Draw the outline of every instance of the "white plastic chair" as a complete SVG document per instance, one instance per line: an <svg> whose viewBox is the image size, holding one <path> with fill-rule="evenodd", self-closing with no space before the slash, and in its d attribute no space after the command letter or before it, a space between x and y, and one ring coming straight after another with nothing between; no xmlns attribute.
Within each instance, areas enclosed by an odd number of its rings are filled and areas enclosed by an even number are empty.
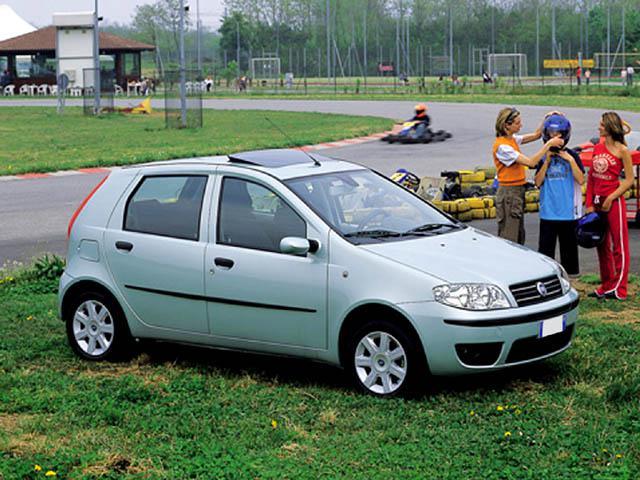
<svg viewBox="0 0 640 480"><path fill-rule="evenodd" d="M15 85L11 84L10 85L6 85L3 90L3 95L6 96L12 96L14 95Z"/></svg>
<svg viewBox="0 0 640 480"><path fill-rule="evenodd" d="M49 87L50 95L57 95L58 93L58 86L56 85L50 85Z"/></svg>
<svg viewBox="0 0 640 480"><path fill-rule="evenodd" d="M114 94L117 95L123 95L124 93L124 89L119 85L115 85L114 88Z"/></svg>
<svg viewBox="0 0 640 480"><path fill-rule="evenodd" d="M31 96L35 96L37 93L38 89L38 85L34 84L31 84L27 87L29 87L29 93Z"/></svg>
<svg viewBox="0 0 640 480"><path fill-rule="evenodd" d="M44 96L48 95L49 90L49 86L46 84L42 84L37 87L37 94L40 95L44 95Z"/></svg>
<svg viewBox="0 0 640 480"><path fill-rule="evenodd" d="M19 90L19 94L22 95L28 95L29 93L29 86L25 84L24 84L20 86Z"/></svg>

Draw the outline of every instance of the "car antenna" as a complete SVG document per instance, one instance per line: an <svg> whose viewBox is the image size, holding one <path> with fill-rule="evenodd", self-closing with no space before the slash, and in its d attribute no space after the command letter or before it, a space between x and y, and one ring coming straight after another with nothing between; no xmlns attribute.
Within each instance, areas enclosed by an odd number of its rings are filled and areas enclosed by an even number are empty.
<svg viewBox="0 0 640 480"><path fill-rule="evenodd" d="M272 120L265 116L265 120L268 122L278 131L292 144L294 143L290 137L272 121ZM315 166L321 166L321 163L307 152L300 147L296 146L295 148L299 150L305 154L306 156L312 160Z"/></svg>

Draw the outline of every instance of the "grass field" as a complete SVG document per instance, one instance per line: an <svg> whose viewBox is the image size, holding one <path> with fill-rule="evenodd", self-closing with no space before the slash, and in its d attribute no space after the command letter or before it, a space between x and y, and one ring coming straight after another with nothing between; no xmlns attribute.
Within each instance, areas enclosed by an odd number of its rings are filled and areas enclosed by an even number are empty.
<svg viewBox="0 0 640 480"><path fill-rule="evenodd" d="M556 358L524 369L473 377L440 379L421 397L409 400L379 400L353 392L341 370L307 362L168 345L144 347L141 353L128 363L89 363L75 358L66 343L63 324L56 317L55 270L31 271L19 273L2 272L0 289L0 479L43 479L48 471L66 479L300 478L427 479L636 479L640 477L640 282L635 277L627 303L598 302L587 298L580 305L581 319L573 347ZM575 285L584 293L595 278L585 278Z"/></svg>
<svg viewBox="0 0 640 480"><path fill-rule="evenodd" d="M149 116L116 114L99 117L84 117L80 108L67 108L63 116L57 116L55 108L19 107L0 108L0 131L3 141L0 157L0 175L50 171L86 167L121 165L176 158L223 154L246 150L298 146L370 134L391 128L392 120L380 118L308 113L232 111L203 110L204 127L200 129L168 130L164 128L164 112L156 112ZM265 115L287 133L291 141L286 138L265 120Z"/></svg>

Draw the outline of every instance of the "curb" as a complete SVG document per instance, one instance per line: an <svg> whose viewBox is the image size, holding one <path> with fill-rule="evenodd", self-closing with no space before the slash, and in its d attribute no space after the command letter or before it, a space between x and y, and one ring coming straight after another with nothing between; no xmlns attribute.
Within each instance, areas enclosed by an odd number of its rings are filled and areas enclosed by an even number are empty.
<svg viewBox="0 0 640 480"><path fill-rule="evenodd" d="M31 173L15 175L0 176L0 182L19 180L39 179L46 178L78 175L106 173L123 167L116 166L115 167L82 168L74 170L67 170L45 173ZM317 151L332 148L337 148L360 144L372 141L377 140L391 132L391 131L373 134L368 136L352 138L343 140L299 147L299 149L306 152L311 151Z"/></svg>

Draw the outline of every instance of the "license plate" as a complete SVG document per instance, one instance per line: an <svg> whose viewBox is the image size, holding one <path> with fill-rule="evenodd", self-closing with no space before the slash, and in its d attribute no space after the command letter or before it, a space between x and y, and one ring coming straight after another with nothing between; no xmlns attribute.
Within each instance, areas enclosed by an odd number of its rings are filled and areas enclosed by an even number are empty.
<svg viewBox="0 0 640 480"><path fill-rule="evenodd" d="M544 320L540 323L539 332L538 338L543 338L564 331L566 325L565 324L566 316L564 315L559 316Z"/></svg>

